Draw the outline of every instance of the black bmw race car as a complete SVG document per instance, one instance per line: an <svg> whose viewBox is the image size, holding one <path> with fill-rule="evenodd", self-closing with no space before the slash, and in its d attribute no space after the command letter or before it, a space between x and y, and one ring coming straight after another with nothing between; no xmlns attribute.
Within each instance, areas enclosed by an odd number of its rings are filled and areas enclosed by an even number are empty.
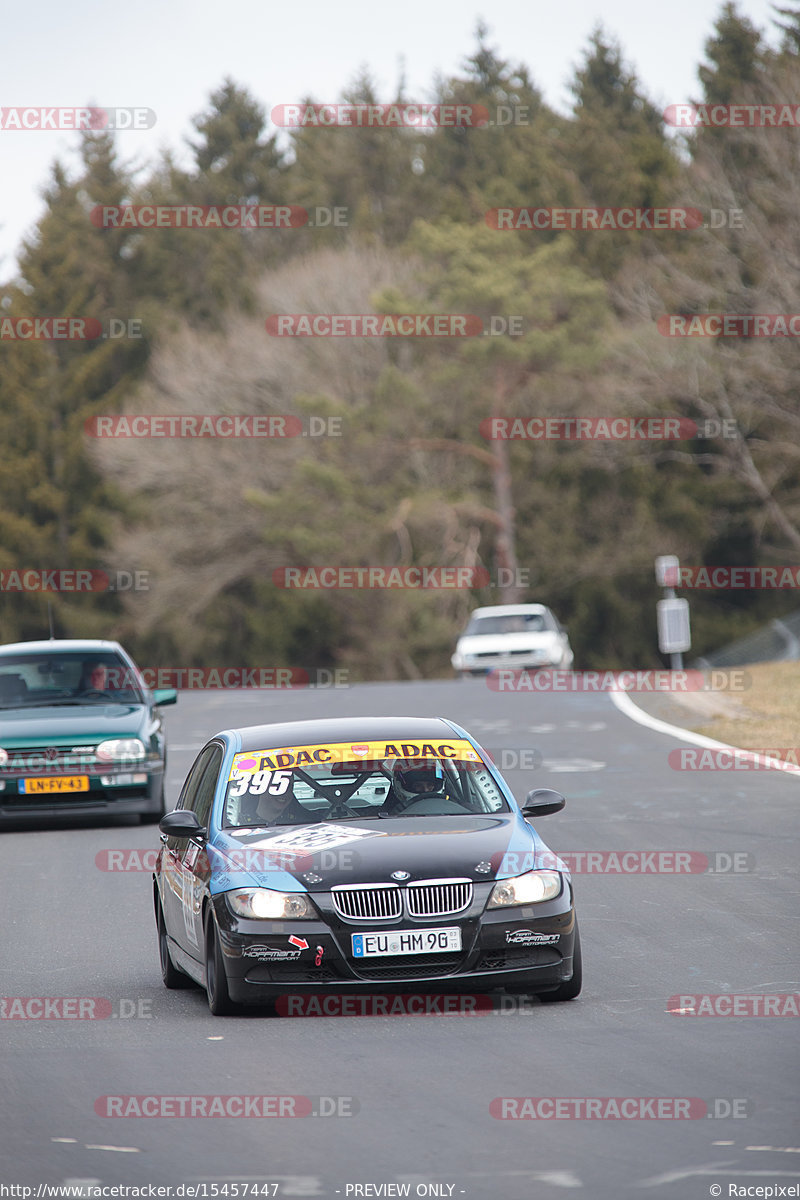
<svg viewBox="0 0 800 1200"><path fill-rule="evenodd" d="M446 719L405 717L317 720L225 730L207 742L188 773L176 809L160 819L161 847L152 881L162 975L166 987L205 986L212 1013L225 1014L291 993L459 990L537 993L544 1000L571 1000L581 991L581 952L569 870L539 837L527 820L563 809L564 798L548 788L532 791L521 810L490 758L464 729Z"/></svg>

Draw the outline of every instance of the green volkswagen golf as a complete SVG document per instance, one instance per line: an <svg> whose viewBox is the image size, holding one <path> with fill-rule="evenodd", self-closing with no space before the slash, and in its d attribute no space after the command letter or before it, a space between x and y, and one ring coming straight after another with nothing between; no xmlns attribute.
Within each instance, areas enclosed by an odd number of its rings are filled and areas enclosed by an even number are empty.
<svg viewBox="0 0 800 1200"><path fill-rule="evenodd" d="M69 814L88 815L103 812L140 815L142 823L157 822L164 813L166 739L160 707L177 702L175 688L148 689L136 664L117 642L97 639L51 640L0 645L0 820Z"/></svg>

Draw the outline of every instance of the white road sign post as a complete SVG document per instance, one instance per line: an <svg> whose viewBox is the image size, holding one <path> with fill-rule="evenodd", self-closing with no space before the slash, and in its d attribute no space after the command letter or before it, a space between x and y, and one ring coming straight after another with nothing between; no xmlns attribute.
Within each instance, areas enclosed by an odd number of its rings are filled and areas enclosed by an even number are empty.
<svg viewBox="0 0 800 1200"><path fill-rule="evenodd" d="M675 597L674 587L678 582L679 560L675 555L658 556L655 561L656 579L658 584L664 588L664 599L657 602L657 620L659 648L662 653L670 655L670 667L674 670L683 668L683 653L691 648L689 604L687 600Z"/></svg>

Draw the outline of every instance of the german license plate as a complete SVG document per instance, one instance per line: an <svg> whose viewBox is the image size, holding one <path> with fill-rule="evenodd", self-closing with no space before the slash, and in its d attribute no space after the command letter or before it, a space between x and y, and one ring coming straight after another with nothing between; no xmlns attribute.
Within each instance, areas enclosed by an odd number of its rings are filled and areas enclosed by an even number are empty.
<svg viewBox="0 0 800 1200"><path fill-rule="evenodd" d="M461 930L458 926L445 928L352 934L352 952L354 958L407 955L449 952L457 952L462 949Z"/></svg>
<svg viewBox="0 0 800 1200"><path fill-rule="evenodd" d="M68 793L89 791L89 776L72 775L60 777L47 777L31 779L23 779L19 781L20 791L26 794L59 793Z"/></svg>

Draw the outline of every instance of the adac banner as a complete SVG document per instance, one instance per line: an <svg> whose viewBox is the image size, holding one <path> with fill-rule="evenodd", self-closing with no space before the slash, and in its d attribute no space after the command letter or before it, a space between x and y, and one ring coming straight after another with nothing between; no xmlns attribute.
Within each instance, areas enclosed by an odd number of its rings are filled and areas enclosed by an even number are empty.
<svg viewBox="0 0 800 1200"><path fill-rule="evenodd" d="M483 765L482 759L470 742L461 738L445 742L375 741L334 743L276 748L238 753L234 758L230 778L257 771L320 766L338 762L363 762L366 770L372 764L394 759L410 760L419 759L453 760Z"/></svg>

